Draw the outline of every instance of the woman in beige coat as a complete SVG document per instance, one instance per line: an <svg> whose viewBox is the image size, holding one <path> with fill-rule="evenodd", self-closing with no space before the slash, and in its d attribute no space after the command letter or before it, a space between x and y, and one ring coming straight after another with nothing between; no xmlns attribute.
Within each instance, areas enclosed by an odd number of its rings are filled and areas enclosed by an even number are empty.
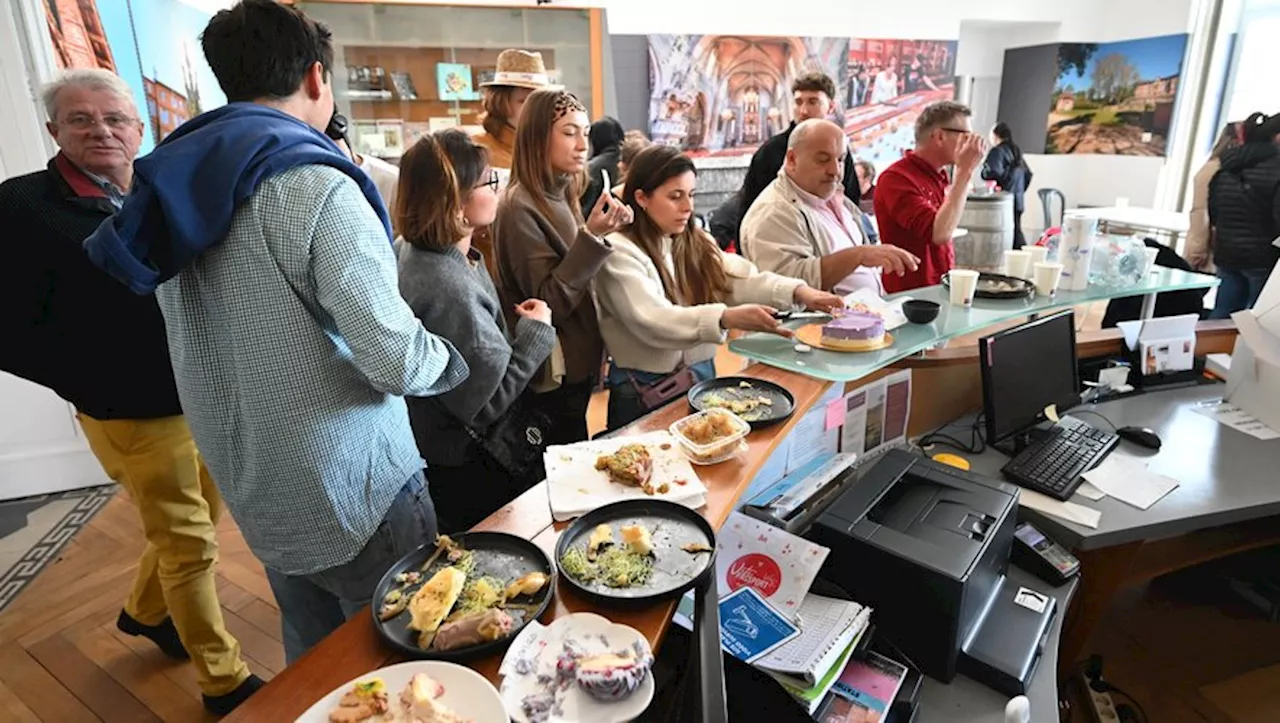
<svg viewBox="0 0 1280 723"><path fill-rule="evenodd" d="M1185 257L1194 270L1208 272L1213 272L1212 249L1212 230L1208 209L1209 203L1208 198L1210 182L1220 168L1220 160L1223 153L1240 144L1237 123L1228 123L1221 131L1209 158L1193 177L1193 195L1190 213L1190 228L1188 233Z"/></svg>

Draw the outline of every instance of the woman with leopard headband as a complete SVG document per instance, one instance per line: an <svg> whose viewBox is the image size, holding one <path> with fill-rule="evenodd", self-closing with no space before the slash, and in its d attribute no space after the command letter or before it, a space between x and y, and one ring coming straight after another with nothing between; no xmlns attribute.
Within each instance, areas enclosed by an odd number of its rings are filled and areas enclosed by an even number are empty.
<svg viewBox="0 0 1280 723"><path fill-rule="evenodd" d="M590 283L613 250L605 237L632 222L630 209L604 193L584 220L578 201L587 160L589 120L585 106L570 92L545 89L533 92L525 102L515 139L511 183L501 202L494 225L498 291L508 315L514 315L515 305L530 298L543 299L550 308L558 339L556 349L526 393L528 404L549 418L551 431L547 444L568 444L587 438L586 410L600 370L604 353Z"/></svg>

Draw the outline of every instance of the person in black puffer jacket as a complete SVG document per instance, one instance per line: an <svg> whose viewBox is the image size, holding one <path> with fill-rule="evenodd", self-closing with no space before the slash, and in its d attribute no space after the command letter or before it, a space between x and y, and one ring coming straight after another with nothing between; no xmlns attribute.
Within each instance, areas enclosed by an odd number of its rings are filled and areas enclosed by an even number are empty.
<svg viewBox="0 0 1280 723"><path fill-rule="evenodd" d="M1256 112L1244 122L1245 144L1223 154L1221 168L1211 180L1209 188L1209 216L1213 229L1212 252L1221 283L1211 318L1217 319L1228 318L1232 313L1252 307L1280 257L1280 249L1273 244L1280 234L1280 149L1276 144L1280 129L1280 114L1269 116Z"/></svg>

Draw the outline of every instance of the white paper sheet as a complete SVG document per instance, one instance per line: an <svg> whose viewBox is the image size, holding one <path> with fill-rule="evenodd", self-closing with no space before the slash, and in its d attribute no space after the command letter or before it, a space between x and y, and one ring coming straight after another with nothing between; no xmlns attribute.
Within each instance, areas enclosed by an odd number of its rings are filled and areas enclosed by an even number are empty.
<svg viewBox="0 0 1280 723"><path fill-rule="evenodd" d="M548 447L544 454L549 500L554 520L561 521L571 519L606 504L627 499L666 499L695 509L704 505L706 489L689 461L679 449L677 441L665 430L641 435L598 440L569 445ZM599 455L612 453L622 446L631 443L646 444L653 459L652 483L656 485L668 483L669 491L650 496L640 489L610 482L605 472L594 469Z"/></svg>
<svg viewBox="0 0 1280 723"><path fill-rule="evenodd" d="M1105 497L1106 493L1094 486L1087 481L1080 484L1075 493L1089 500L1096 501Z"/></svg>
<svg viewBox="0 0 1280 723"><path fill-rule="evenodd" d="M1065 502L1057 500L1041 493L1026 489L1021 489L1019 499L1019 505L1071 522L1094 529L1098 527L1101 516L1101 511L1072 502Z"/></svg>
<svg viewBox="0 0 1280 723"><path fill-rule="evenodd" d="M1216 400L1199 404L1192 407L1193 411L1234 429L1264 441L1280 438L1280 432L1271 428L1253 416L1234 405L1221 400Z"/></svg>
<svg viewBox="0 0 1280 723"><path fill-rule="evenodd" d="M1112 454L1096 467L1084 473L1083 477L1091 484L1109 496L1140 509L1145 510L1179 486L1179 482L1172 478L1151 472L1146 462L1140 459L1116 454Z"/></svg>
<svg viewBox="0 0 1280 723"><path fill-rule="evenodd" d="M909 323L901 306L911 297L900 297L893 300L884 300L876 289L860 289L845 296L844 300L846 307L853 307L859 304L882 317L886 331L890 331Z"/></svg>

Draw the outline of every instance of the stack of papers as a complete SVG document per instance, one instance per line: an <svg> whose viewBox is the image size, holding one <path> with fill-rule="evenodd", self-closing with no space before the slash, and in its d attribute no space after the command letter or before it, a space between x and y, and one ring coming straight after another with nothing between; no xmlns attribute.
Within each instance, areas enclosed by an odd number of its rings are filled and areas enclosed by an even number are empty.
<svg viewBox="0 0 1280 723"><path fill-rule="evenodd" d="M1096 467L1083 474L1084 479L1101 493L1143 510L1147 509L1157 501L1179 486L1178 480L1149 471L1147 463L1140 459L1116 454L1112 454Z"/></svg>

